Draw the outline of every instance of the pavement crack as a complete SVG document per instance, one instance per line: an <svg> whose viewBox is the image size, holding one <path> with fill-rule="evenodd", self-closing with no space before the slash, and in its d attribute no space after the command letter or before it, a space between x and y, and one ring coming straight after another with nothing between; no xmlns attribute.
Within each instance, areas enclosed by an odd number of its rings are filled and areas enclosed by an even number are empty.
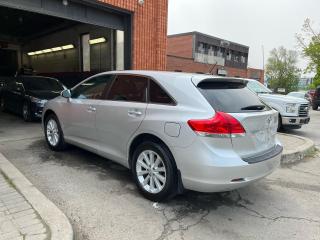
<svg viewBox="0 0 320 240"><path fill-rule="evenodd" d="M199 224L209 215L210 211L211 210L199 210L202 211L201 217L198 220L193 223L184 225L182 222L183 222L184 218L188 217L190 215L188 214L183 214L181 215L177 214L173 209L173 211L175 215L173 218L169 218L166 213L166 211L169 208L165 208L161 210L162 214L166 221L164 225L163 226L163 230L160 235L156 240L163 240L167 238L176 232L180 232L180 240L184 240L184 232L195 226Z"/></svg>
<svg viewBox="0 0 320 240"><path fill-rule="evenodd" d="M165 206L159 210L162 214L166 222L163 225L163 229L160 235L156 240L161 240L168 239L172 235L178 231L180 239L184 240L185 232L191 228L196 226L204 222L206 218L210 213L210 210L216 209L207 203L206 207L201 207L198 205L193 203L193 201L184 201L176 205L176 204ZM290 216L280 216L274 217L266 215L257 210L255 210L249 206L254 204L241 196L240 191L234 191L235 195L223 194L217 195L216 201L219 201L223 206L230 207L236 207L244 209L247 213L250 216L268 221L270 224L284 219L300 221L305 221L320 224L320 220L311 219L307 218Z"/></svg>
<svg viewBox="0 0 320 240"><path fill-rule="evenodd" d="M298 169L291 168L292 171L293 169L293 171L306 174L317 177L320 177L320 174L313 173L308 171L305 171Z"/></svg>
<svg viewBox="0 0 320 240"><path fill-rule="evenodd" d="M254 214L252 215L251 213L250 216L261 218L264 219L272 220L272 218L266 216L255 210L250 208L244 204L240 202L243 202L243 199L240 193L238 192L240 191L236 191L238 196L238 198L235 202L235 205L248 211Z"/></svg>
<svg viewBox="0 0 320 240"><path fill-rule="evenodd" d="M236 203L236 205L252 213L255 213L252 215L251 213L250 216L251 216L260 218L275 222L284 219L294 220L301 221L305 221L320 224L320 220L311 219L307 218L301 217L285 216L271 217L264 215L257 211L250 208L245 205L240 203L242 200L241 194L237 191L238 195L238 200Z"/></svg>
<svg viewBox="0 0 320 240"><path fill-rule="evenodd" d="M283 219L295 220L300 221L306 221L308 222L320 224L320 220L316 220L307 218L299 217L284 216L281 216L273 218L273 221L277 221Z"/></svg>

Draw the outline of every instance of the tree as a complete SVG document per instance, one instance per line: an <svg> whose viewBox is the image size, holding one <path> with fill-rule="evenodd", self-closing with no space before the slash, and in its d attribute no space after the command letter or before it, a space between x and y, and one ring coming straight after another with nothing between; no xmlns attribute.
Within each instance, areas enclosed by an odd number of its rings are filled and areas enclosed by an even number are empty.
<svg viewBox="0 0 320 240"><path fill-rule="evenodd" d="M274 89L282 88L286 89L286 92L296 91L298 89L298 85L300 76L300 71L297 67L297 61L298 53L292 50L288 50L283 47L279 47L278 49L273 49L270 53L266 66L266 76L270 81L270 87Z"/></svg>
<svg viewBox="0 0 320 240"><path fill-rule="evenodd" d="M309 59L309 63L306 69L305 68L305 72L314 72L316 73L314 78L313 83L310 87L310 88L314 88L320 85L320 30L315 30L310 19L307 18L304 23L301 30L301 33L297 34L296 35L296 36L298 43L302 50L303 56L307 57Z"/></svg>

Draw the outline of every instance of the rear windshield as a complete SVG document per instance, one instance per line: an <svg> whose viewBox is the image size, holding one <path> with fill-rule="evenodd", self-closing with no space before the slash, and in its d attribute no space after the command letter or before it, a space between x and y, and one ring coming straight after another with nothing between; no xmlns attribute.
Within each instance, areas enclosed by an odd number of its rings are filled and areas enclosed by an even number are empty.
<svg viewBox="0 0 320 240"><path fill-rule="evenodd" d="M23 78L23 81L25 89L31 91L62 91L63 89L62 83L61 85L58 80L50 78L40 77L36 77L34 78L30 77L27 77Z"/></svg>
<svg viewBox="0 0 320 240"><path fill-rule="evenodd" d="M220 111L230 113L248 112L257 111L267 111L271 109L260 100L258 96L250 90L247 87L245 82L232 82L222 81L212 82L202 82L198 84L198 88L202 94L216 111Z"/></svg>

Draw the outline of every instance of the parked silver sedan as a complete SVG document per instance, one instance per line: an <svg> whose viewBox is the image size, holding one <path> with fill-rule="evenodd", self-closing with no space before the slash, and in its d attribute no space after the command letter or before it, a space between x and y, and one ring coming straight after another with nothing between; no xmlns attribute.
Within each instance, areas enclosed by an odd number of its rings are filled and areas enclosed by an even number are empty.
<svg viewBox="0 0 320 240"><path fill-rule="evenodd" d="M226 191L245 186L268 175L278 167L283 148L276 137L278 122L278 113L260 101L258 97L246 87L247 81L243 79L216 77L209 75L143 71L115 71L98 74L82 82L70 90L64 90L60 96L48 102L43 112L43 123L46 140L50 148L55 151L64 150L68 144L76 145L119 163L131 170L138 188L145 197L154 201L161 201L180 193L185 189L206 192Z"/></svg>

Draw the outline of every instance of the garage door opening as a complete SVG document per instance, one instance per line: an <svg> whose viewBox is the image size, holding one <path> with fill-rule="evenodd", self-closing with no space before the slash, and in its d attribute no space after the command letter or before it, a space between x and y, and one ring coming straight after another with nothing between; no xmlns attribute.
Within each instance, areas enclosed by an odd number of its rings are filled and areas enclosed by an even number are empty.
<svg viewBox="0 0 320 240"><path fill-rule="evenodd" d="M16 75L30 74L55 77L68 87L72 87L77 83L89 76L101 72L113 70L121 70L129 67L125 59L125 44L130 45L130 43L125 41L125 31L121 28L110 28L73 20L43 14L9 7L0 6L0 77L13 77Z"/></svg>

